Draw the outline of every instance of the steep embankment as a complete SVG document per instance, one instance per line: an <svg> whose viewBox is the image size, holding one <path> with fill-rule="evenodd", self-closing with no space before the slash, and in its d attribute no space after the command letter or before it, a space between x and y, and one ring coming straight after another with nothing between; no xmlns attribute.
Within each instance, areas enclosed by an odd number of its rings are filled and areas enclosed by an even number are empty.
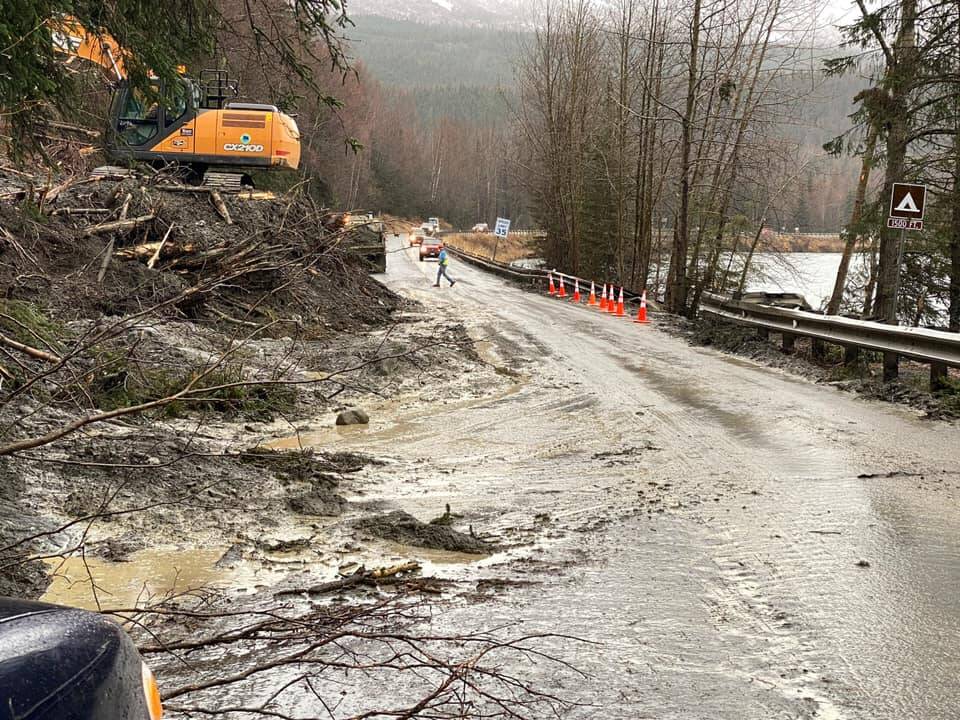
<svg viewBox="0 0 960 720"><path fill-rule="evenodd" d="M277 528L283 518L339 515L346 505L336 489L346 471L355 471L366 460L306 453L272 453L255 449L263 440L296 433L298 420L336 412L372 396L386 396L408 384L421 385L422 363L434 367L434 379L456 371L446 355L467 342L461 328L403 322L401 300L369 275L363 261L343 249L350 239L338 216L320 211L302 194L219 196L154 174L99 178L83 176L50 180L11 173L0 179L0 357L0 594L35 595L75 563L116 561L167 542L250 553L288 541Z"/></svg>

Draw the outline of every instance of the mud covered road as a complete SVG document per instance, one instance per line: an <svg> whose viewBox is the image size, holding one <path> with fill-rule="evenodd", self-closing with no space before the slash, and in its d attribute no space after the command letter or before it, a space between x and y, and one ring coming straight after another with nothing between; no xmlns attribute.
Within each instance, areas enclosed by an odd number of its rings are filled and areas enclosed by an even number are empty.
<svg viewBox="0 0 960 720"><path fill-rule="evenodd" d="M445 504L508 543L537 537L534 548L490 557L466 569L523 581L489 602L465 604L445 614L440 623L477 629L517 622L523 632L559 631L595 641L590 646L558 641L553 649L588 675L545 673L536 663L522 669L524 676L583 704L573 715L598 718L955 718L960 695L956 679L960 671L960 427L920 419L915 412L854 397L756 364L687 345L671 335L527 292L454 260L455 288L431 288L436 269L407 250L392 253L384 282L445 318L464 323L505 382L480 400L436 400L428 407L383 406L368 430L320 434L312 442L359 448L390 460L364 501L383 501L426 519Z"/></svg>

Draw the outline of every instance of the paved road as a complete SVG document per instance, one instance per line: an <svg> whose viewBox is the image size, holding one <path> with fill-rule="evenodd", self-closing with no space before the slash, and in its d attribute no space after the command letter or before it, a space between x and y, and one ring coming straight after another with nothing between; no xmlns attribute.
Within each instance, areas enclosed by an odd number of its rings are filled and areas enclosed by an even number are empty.
<svg viewBox="0 0 960 720"><path fill-rule="evenodd" d="M526 380L482 402L451 403L362 438L365 447L397 458L396 493L410 510L424 514L446 500L506 534L537 516L549 543L520 569L539 585L503 594L497 603L462 607L446 621L484 626L517 620L525 630L560 630L599 641L597 646L573 647L560 642L556 649L589 673L579 682L536 665L524 672L584 703L573 716L601 718L957 718L960 699L960 427L922 420L908 410L860 399L749 362L690 346L674 336L521 290L454 260L455 288L431 288L436 266L404 251L391 253L385 283L488 339L490 357L525 374Z"/></svg>

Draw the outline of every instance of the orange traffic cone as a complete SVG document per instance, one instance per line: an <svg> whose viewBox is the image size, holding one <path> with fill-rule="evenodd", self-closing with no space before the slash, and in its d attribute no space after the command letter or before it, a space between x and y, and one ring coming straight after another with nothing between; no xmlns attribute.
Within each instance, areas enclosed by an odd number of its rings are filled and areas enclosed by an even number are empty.
<svg viewBox="0 0 960 720"><path fill-rule="evenodd" d="M601 311L605 311L607 307L608 300L607 299L607 287L604 283L601 299L598 307Z"/></svg>
<svg viewBox="0 0 960 720"><path fill-rule="evenodd" d="M618 317L625 317L624 293L624 289L621 285L619 299L617 303L615 315Z"/></svg>
<svg viewBox="0 0 960 720"><path fill-rule="evenodd" d="M579 279L575 277L575 283L574 294L572 300L575 303L581 303L581 296L579 288Z"/></svg>
<svg viewBox="0 0 960 720"><path fill-rule="evenodd" d="M548 273L549 281L549 287L548 294L552 296L556 294L556 290L552 274L552 273Z"/></svg>
<svg viewBox="0 0 960 720"><path fill-rule="evenodd" d="M597 302L595 290L595 285L593 281L591 281L591 287L589 296L588 301L588 306L596 306Z"/></svg>
<svg viewBox="0 0 960 720"><path fill-rule="evenodd" d="M646 290L644 290L642 294L640 306L637 317L634 321L634 323L643 324L648 324L649 322L647 315L647 301Z"/></svg>
<svg viewBox="0 0 960 720"><path fill-rule="evenodd" d="M609 288L608 304L606 310L610 314L615 314L617 306L615 290L614 286L611 284Z"/></svg>
<svg viewBox="0 0 960 720"><path fill-rule="evenodd" d="M565 288L565 284L564 277L561 273L559 276L559 285L558 298L566 298L567 294Z"/></svg>

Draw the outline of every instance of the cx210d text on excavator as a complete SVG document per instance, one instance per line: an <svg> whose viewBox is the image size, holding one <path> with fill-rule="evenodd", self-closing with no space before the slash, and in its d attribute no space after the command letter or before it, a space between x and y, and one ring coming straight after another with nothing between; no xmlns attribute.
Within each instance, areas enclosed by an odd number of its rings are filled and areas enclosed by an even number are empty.
<svg viewBox="0 0 960 720"><path fill-rule="evenodd" d="M70 59L79 58L98 64L112 76L114 88L106 146L111 156L119 160L131 159L159 164L175 163L189 168L207 184L239 188L249 171L277 168L297 169L300 159L300 136L295 120L272 105L230 101L238 95L237 83L229 79L225 71L203 71L198 78L180 77L181 87L174 93L159 85L154 88L156 97L169 98L166 102L151 101L129 84L124 67L125 52L111 36L90 33L74 19L64 18L51 23L53 40L57 48Z"/></svg>

